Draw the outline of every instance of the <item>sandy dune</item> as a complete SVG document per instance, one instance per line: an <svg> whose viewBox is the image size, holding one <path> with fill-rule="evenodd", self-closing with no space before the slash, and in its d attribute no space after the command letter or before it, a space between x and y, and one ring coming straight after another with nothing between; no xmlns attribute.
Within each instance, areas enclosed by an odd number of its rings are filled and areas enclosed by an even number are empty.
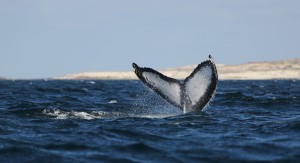
<svg viewBox="0 0 300 163"><path fill-rule="evenodd" d="M220 80L227 80L234 79L243 80L260 79L258 80L267 79L300 79L300 58L296 59L284 60L277 61L267 62L251 62L244 64L235 65L231 65L217 64L217 68ZM116 80L133 79L137 79L134 72L87 72L85 73L73 74L69 74L62 77L56 79L93 79ZM197 65L191 65L175 68L160 70L160 72L170 77L178 79L183 79L187 77L193 70Z"/></svg>

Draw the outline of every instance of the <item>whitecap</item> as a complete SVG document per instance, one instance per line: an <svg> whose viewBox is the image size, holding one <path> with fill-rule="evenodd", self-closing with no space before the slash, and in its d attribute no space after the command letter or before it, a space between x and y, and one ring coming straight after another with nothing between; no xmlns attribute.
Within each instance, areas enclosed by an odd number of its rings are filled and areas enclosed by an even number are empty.
<svg viewBox="0 0 300 163"><path fill-rule="evenodd" d="M90 81L87 83L91 84L95 84L97 82L93 81Z"/></svg>
<svg viewBox="0 0 300 163"><path fill-rule="evenodd" d="M72 111L74 112L70 112L73 114L70 114L76 118L90 120L97 118L93 115L85 112L80 112Z"/></svg>
<svg viewBox="0 0 300 163"><path fill-rule="evenodd" d="M107 103L112 104L118 103L117 102L117 100L112 100Z"/></svg>

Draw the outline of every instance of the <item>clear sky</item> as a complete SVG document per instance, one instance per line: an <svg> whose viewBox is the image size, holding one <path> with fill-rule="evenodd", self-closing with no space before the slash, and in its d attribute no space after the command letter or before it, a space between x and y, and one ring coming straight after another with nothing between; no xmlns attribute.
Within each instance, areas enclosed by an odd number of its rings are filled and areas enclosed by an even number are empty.
<svg viewBox="0 0 300 163"><path fill-rule="evenodd" d="M212 54L217 63L233 64L244 63L251 61L268 61L281 59L300 58L300 0L184 0L54 0L0 0L0 76L12 78L42 78L62 76L66 74L95 71L132 71L131 63L135 62L142 66L152 67L158 69L195 64L207 59L208 55Z"/></svg>

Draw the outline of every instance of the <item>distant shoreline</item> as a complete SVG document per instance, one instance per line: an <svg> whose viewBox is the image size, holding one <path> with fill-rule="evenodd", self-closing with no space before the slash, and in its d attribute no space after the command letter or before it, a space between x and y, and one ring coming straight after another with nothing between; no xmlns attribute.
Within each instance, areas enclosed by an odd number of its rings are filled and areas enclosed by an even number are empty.
<svg viewBox="0 0 300 163"><path fill-rule="evenodd" d="M278 61L264 62L250 62L245 64L231 65L217 64L218 75L220 80L262 80L285 79L295 79L300 80L300 58L295 59L283 60ZM137 78L133 71L128 71L126 72L90 72L74 74L69 74L62 77L54 78L52 79L69 80L132 80ZM161 70L158 71L165 75L177 79L185 79L194 69L198 65L190 65L186 66Z"/></svg>
<svg viewBox="0 0 300 163"><path fill-rule="evenodd" d="M221 64L216 63L217 67L219 80L285 80L300 80L300 58L296 59L292 59L275 61L263 62L251 62L244 64L229 65ZM139 80L136 76L133 71L127 71L125 72L89 72L72 74L68 74L64 76L60 77L41 78L29 79L13 79L2 77L0 77L0 80ZM174 68L163 69L158 71L167 76L177 79L185 79L193 71L197 64L193 64L195 65L191 65Z"/></svg>

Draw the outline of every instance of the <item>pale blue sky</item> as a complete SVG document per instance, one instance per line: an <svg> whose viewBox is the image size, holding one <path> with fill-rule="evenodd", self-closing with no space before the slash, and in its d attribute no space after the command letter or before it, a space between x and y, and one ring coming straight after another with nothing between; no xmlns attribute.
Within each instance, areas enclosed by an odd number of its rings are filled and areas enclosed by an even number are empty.
<svg viewBox="0 0 300 163"><path fill-rule="evenodd" d="M251 61L262 61L295 58L300 58L300 1L296 0L205 0L110 0L104 1L96 0L0 0L0 76L12 78L42 78L62 76L69 73L74 73L94 71L127 71L132 70L131 63L135 62L142 66L152 67L158 69L181 66L199 63L206 59L208 55L212 54L218 63L233 64L243 63Z"/></svg>

